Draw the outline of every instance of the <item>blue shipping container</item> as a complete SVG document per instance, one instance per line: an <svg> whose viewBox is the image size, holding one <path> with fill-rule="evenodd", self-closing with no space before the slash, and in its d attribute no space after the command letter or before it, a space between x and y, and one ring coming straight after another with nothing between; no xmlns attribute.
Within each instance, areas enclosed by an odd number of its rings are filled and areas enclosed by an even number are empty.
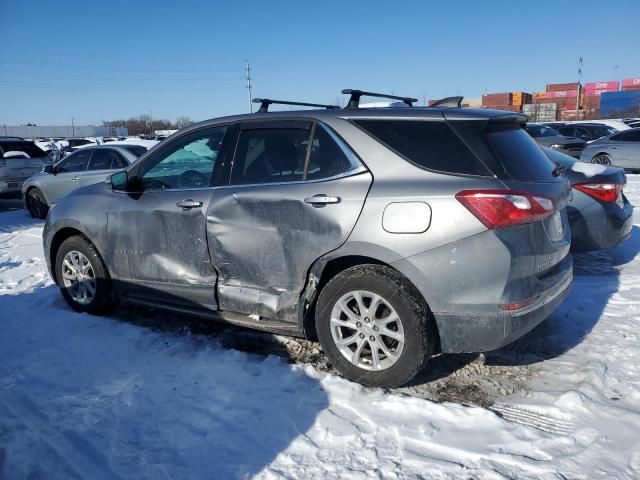
<svg viewBox="0 0 640 480"><path fill-rule="evenodd" d="M605 92L601 94L600 109L600 113L604 114L612 112L631 110L640 108L640 91L620 91L616 92Z"/></svg>

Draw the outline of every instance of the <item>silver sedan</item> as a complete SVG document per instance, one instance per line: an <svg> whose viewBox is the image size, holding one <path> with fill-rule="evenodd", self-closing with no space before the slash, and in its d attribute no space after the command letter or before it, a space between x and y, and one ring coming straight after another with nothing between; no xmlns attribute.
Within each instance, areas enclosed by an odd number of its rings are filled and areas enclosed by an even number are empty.
<svg viewBox="0 0 640 480"><path fill-rule="evenodd" d="M145 147L133 144L129 145L116 145L89 147L83 148L66 157L54 165L46 166L43 171L24 182L22 190L26 208L34 218L45 218L51 205L55 204L65 195L76 188L97 183L103 181L110 175L129 166L143 153L147 151Z"/></svg>
<svg viewBox="0 0 640 480"><path fill-rule="evenodd" d="M636 171L640 170L640 128L635 128L622 131L596 140L588 144L580 156L580 160L584 162L606 165L613 165L622 167L628 170Z"/></svg>

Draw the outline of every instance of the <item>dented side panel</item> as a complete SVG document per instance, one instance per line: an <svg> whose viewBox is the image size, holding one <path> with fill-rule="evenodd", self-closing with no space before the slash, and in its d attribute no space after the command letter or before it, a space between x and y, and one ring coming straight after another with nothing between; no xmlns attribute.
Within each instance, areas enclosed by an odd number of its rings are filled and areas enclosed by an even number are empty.
<svg viewBox="0 0 640 480"><path fill-rule="evenodd" d="M362 209L372 178L368 171L356 175L325 181L267 185L234 186L216 189L209 207L207 218L207 229L212 262L218 273L218 296L220 309L262 316L295 322L299 300L309 268L315 260L344 243L354 227ZM319 194L338 197L340 202L319 207L305 202L305 198Z"/></svg>

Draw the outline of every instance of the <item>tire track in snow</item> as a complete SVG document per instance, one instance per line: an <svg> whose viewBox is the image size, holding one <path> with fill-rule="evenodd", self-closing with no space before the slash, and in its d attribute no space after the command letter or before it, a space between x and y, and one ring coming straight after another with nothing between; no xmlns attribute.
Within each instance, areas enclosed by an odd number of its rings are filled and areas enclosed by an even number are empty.
<svg viewBox="0 0 640 480"><path fill-rule="evenodd" d="M50 424L49 419L30 398L24 395L18 395L11 392L5 392L0 402L10 414L24 425L44 445L57 457L81 478L96 480L103 479L118 479L122 478L112 470L106 457L95 448L88 439L76 431L68 430L59 431Z"/></svg>

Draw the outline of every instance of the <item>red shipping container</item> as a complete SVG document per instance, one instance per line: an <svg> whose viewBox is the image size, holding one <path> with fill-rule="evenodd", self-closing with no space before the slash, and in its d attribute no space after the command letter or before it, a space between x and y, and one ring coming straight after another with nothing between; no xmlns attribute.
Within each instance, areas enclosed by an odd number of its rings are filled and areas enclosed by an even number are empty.
<svg viewBox="0 0 640 480"><path fill-rule="evenodd" d="M622 87L627 87L640 86L640 77L635 78L622 79Z"/></svg>
<svg viewBox="0 0 640 480"><path fill-rule="evenodd" d="M559 90L557 91L551 91L547 92L546 97L547 98L568 98L577 97L578 93L578 90Z"/></svg>
<svg viewBox="0 0 640 480"><path fill-rule="evenodd" d="M577 90L579 89L579 83L575 82L573 83L565 83L551 84L547 84L546 89L547 92Z"/></svg>
<svg viewBox="0 0 640 480"><path fill-rule="evenodd" d="M601 94L606 92L619 91L616 89L586 89L585 92L585 96L588 97L600 97Z"/></svg>
<svg viewBox="0 0 640 480"><path fill-rule="evenodd" d="M487 106L483 105L482 108L485 109L504 110L514 112L521 112L521 106L511 105L495 105Z"/></svg>
<svg viewBox="0 0 640 480"><path fill-rule="evenodd" d="M588 110L599 110L600 104L600 100L601 100L600 96L588 96L590 97L586 97L585 102L584 108Z"/></svg>
<svg viewBox="0 0 640 480"><path fill-rule="evenodd" d="M613 91L617 91L619 88L619 81L603 81L601 82L591 82L584 85L585 90L596 90Z"/></svg>

